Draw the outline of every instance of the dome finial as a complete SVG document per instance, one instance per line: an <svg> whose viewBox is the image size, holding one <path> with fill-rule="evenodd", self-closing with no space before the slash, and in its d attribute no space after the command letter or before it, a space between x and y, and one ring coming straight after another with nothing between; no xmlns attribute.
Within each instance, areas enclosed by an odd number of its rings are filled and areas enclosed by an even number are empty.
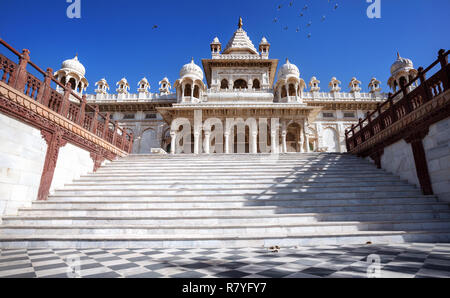
<svg viewBox="0 0 450 298"><path fill-rule="evenodd" d="M243 26L243 21L241 16L239 19L238 27L240 30Z"/></svg>
<svg viewBox="0 0 450 298"><path fill-rule="evenodd" d="M397 58L400 59L400 55L398 51L397 52Z"/></svg>

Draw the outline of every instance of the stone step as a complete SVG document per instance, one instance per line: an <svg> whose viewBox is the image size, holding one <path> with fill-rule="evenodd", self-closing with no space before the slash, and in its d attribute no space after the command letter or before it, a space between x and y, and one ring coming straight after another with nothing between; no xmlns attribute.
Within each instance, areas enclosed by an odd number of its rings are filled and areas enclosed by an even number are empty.
<svg viewBox="0 0 450 298"><path fill-rule="evenodd" d="M283 192L312 192L325 189L338 192L343 190L368 191L376 190L383 191L388 191L392 189L399 191L417 190L417 187L405 183L403 184L375 185L368 183L338 183L334 184L328 183L315 183L308 185L304 183L258 183L256 180L254 183L224 184L212 183L214 184L202 183L181 183L151 184L125 184L121 183L113 184L105 184L77 185L75 184L67 185L62 189L56 190L71 191L124 191L129 190L138 192L143 191L164 191L187 190L192 191L196 190L200 191L215 190L231 190L240 189L244 191L258 189L263 192L266 189L276 189L277 192L283 190Z"/></svg>
<svg viewBox="0 0 450 298"><path fill-rule="evenodd" d="M400 211L414 211L427 210L431 211L444 210L448 210L448 204L444 203L413 203L411 204L402 204L390 205L386 204L380 205L358 205L326 206L285 207L271 206L247 206L243 208L222 208L200 207L187 209L183 208L175 209L177 208L148 208L144 209L140 208L127 209L123 208L115 209L91 209L87 208L83 209L42 209L21 208L18 212L19 216L97 216L101 217L116 216L142 216L146 217L157 216L175 217L180 216L233 216L267 215L278 214L313 213L369 212Z"/></svg>
<svg viewBox="0 0 450 298"><path fill-rule="evenodd" d="M271 177L263 176L254 178L229 176L226 178L217 178L212 181L210 176L205 176L201 177L197 176L177 177L169 178L160 176L150 177L127 177L127 179L122 179L118 181L114 181L107 177L98 177L93 176L89 177L81 177L75 180L71 183L66 185L118 185L127 184L138 185L182 183L188 184L193 183L197 184L206 182L210 184L215 184L256 183L303 183L307 185L313 185L317 183L328 183L331 185L341 183L348 185L361 183L370 185L372 183L375 185L410 185L407 181L394 179L391 177L381 177L355 178L350 181L345 177L338 178L318 177L311 178L307 177Z"/></svg>
<svg viewBox="0 0 450 298"><path fill-rule="evenodd" d="M53 202L89 201L104 202L121 202L125 203L132 202L190 202L212 202L223 201L228 202L243 201L288 200L293 201L297 200L302 201L309 200L313 201L326 200L332 201L337 200L354 200L377 199L388 199L415 198L419 199L427 197L435 200L436 196L409 195L401 192L387 196L382 196L372 193L369 197L366 192L361 195L354 195L350 194L334 196L322 197L318 195L305 194L300 196L295 194L262 195L246 197L248 196L235 195L205 196L184 196L180 195L174 196L140 196L135 194L127 196L119 195L101 195L85 196L81 197L76 195L67 194L51 195L48 201Z"/></svg>
<svg viewBox="0 0 450 298"><path fill-rule="evenodd" d="M214 173L196 174L180 172L178 173L148 173L144 174L139 172L133 173L124 173L120 174L108 173L93 173L81 176L80 179L88 180L103 179L107 178L110 180L116 179L120 180L149 179L158 179L162 180L173 179L210 179L214 176L214 180L219 179L224 179L239 180L243 178L252 179L256 180L262 177L264 178L281 179L287 178L304 179L318 179L322 178L345 179L344 181L363 180L377 179L388 180L400 180L397 176L390 175L382 172L375 174L373 173L362 176L356 173L346 174L345 175L337 173L331 174L325 172L311 173L267 173L269 172L263 173L260 172L256 173L245 173L245 171L239 171L241 172L229 173Z"/></svg>
<svg viewBox="0 0 450 298"><path fill-rule="evenodd" d="M260 235L261 238L266 234L274 234L278 233L288 235L316 233L318 234L339 233L348 233L362 231L404 231L439 230L450 229L450 219L445 220L429 220L407 221L377 222L336 222L330 223L324 222L308 224L287 224L283 225L273 224L250 224L245 226L220 224L211 227L199 226L163 226L127 225L99 225L93 226L89 225L53 226L26 225L22 226L4 226L0 227L0 236L13 235L116 235L124 236L125 235L186 235L192 234L201 235L232 236L236 237L243 236Z"/></svg>
<svg viewBox="0 0 450 298"><path fill-rule="evenodd" d="M365 244L369 242L376 244L415 242L420 243L427 243L450 242L450 232L446 230L441 231L434 230L430 231L362 231L347 233L331 233L326 235L306 234L289 235L277 234L266 234L262 239L259 235L251 236L219 236L185 235L176 236L171 235L135 236L125 235L121 237L114 235L56 235L24 236L0 236L0 248L5 249L21 249L53 248L57 247L62 249L67 248L77 249L90 248L186 248L253 247L270 247L276 245L283 247L354 244Z"/></svg>
<svg viewBox="0 0 450 298"><path fill-rule="evenodd" d="M412 186L405 181L353 181L349 182L335 181L313 181L316 179L309 179L312 181L304 181L301 179L290 178L286 179L260 179L256 180L250 179L243 179L238 181L222 180L215 180L213 181L205 179L200 180L195 178L183 180L179 179L167 181L166 179L160 180L149 179L137 181L112 181L108 179L92 181L87 179L83 180L77 180L72 183L64 185L65 187L72 188L88 187L95 186L104 187L108 186L113 187L129 187L134 186L138 187L145 186L171 186L179 184L190 186L204 185L207 184L212 186L223 185L233 185L238 182L240 186L245 185L257 185L263 187L270 187L276 185L282 186L293 185L299 187L321 186L324 185L332 187L370 186Z"/></svg>
<svg viewBox="0 0 450 298"><path fill-rule="evenodd" d="M33 202L32 208L37 209L88 209L86 208L105 209L109 208L116 209L123 208L127 209L165 208L195 208L202 207L225 208L239 208L251 206L267 206L290 207L323 206L365 205L366 204L372 205L416 203L423 203L438 202L437 198L430 198L416 197L414 198L380 198L372 199L368 198L356 199L316 199L312 200L282 199L274 200L270 199L262 200L245 200L241 199L229 200L174 200L130 201L103 201L80 199L61 201L57 200Z"/></svg>
<svg viewBox="0 0 450 298"><path fill-rule="evenodd" d="M430 220L445 219L450 219L450 210L431 210L409 211L397 211L387 210L383 212L355 212L333 213L312 213L268 214L262 215L258 214L254 214L242 216L234 214L230 215L195 216L179 215L175 217L171 216L163 216L159 214L151 217L139 216L134 215L130 216L63 216L59 215L49 216L7 216L3 218L3 225L55 225L59 226L70 225L100 225L109 224L132 225L152 225L157 226L164 225L187 226L198 225L211 226L219 224L240 225L245 225L258 223L273 224L294 224L324 222L357 221L365 222L376 221Z"/></svg>
<svg viewBox="0 0 450 298"><path fill-rule="evenodd" d="M251 198L270 195L274 197L285 196L292 196L300 198L306 197L323 198L353 198L357 196L363 196L372 197L376 196L381 197L396 195L400 194L409 195L418 195L422 193L418 190L413 188L409 189L392 186L385 186L378 190L376 187L342 188L304 188L300 189L296 188L271 188L271 190L243 188L231 188L191 189L167 189L138 190L134 189L110 190L101 189L83 190L74 190L66 188L55 191L54 195L87 196L137 196L160 197L177 196L181 197L194 196L239 196L245 198Z"/></svg>
<svg viewBox="0 0 450 298"><path fill-rule="evenodd" d="M221 168L210 169L204 168L186 169L180 170L180 168L170 168L165 169L153 167L153 168L138 170L132 168L119 170L119 169L103 169L98 170L98 174L123 174L139 172L141 174L145 173L147 174L156 173L160 174L173 173L187 173L196 174L223 173L228 174L236 172L244 172L249 174L258 173L281 173L288 174L299 173L318 174L320 173L337 174L344 176L348 174L358 175L373 174L388 174L382 170L373 169L361 170L356 171L348 168L344 169L336 169L332 168L316 169L300 168L296 169L284 168L268 167L263 169L255 168L227 168L219 169Z"/></svg>

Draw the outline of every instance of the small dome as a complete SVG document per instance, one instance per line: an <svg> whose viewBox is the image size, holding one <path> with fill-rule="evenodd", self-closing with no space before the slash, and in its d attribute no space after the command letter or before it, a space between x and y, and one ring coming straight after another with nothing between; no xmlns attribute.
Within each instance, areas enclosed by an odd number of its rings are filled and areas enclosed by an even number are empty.
<svg viewBox="0 0 450 298"><path fill-rule="evenodd" d="M391 75L393 75L399 71L401 70L405 70L407 71L414 68L413 63L410 59L400 57L400 56L401 55L397 54L398 57L391 67Z"/></svg>
<svg viewBox="0 0 450 298"><path fill-rule="evenodd" d="M81 76L85 76L86 70L85 72L85 67L80 63L77 56L76 55L73 59L69 59L64 61L62 64L62 69L66 69L70 71L73 71L81 75Z"/></svg>
<svg viewBox="0 0 450 298"><path fill-rule="evenodd" d="M268 42L266 38L264 37L263 37L260 43L261 44L268 44Z"/></svg>
<svg viewBox="0 0 450 298"><path fill-rule="evenodd" d="M203 72L201 68L197 65L195 64L193 59L192 58L191 63L184 65L180 71L180 78L182 78L186 76L193 76L193 77L198 79L203 80Z"/></svg>
<svg viewBox="0 0 450 298"><path fill-rule="evenodd" d="M219 37L215 37L213 41L213 43L220 43L219 39L217 38Z"/></svg>
<svg viewBox="0 0 450 298"><path fill-rule="evenodd" d="M300 76L300 72L297 66L293 64L290 63L288 59L286 59L286 63L282 66L278 74L278 79L284 79L288 77L289 76L293 76L299 78Z"/></svg>

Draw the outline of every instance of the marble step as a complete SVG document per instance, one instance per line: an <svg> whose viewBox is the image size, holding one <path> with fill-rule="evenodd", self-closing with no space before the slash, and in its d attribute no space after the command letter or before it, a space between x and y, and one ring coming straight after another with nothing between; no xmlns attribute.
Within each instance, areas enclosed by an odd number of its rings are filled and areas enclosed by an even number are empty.
<svg viewBox="0 0 450 298"><path fill-rule="evenodd" d="M450 232L446 230L441 231L437 230L425 231L361 231L345 233L330 233L325 235L309 234L294 234L289 236L281 234L267 234L262 237L258 235L240 236L224 236L180 235L175 237L171 235L135 236L125 235L121 237L114 235L51 235L29 236L17 235L0 237L0 248L4 249L35 248L76 248L80 249L88 248L193 248L248 247L270 247L276 245L283 247L308 246L319 245L365 244L369 242L376 244L415 242L420 243L428 243L450 242Z"/></svg>
<svg viewBox="0 0 450 298"><path fill-rule="evenodd" d="M231 195L205 196L185 196L181 195L173 196L151 196L132 194L127 196L121 195L103 195L101 194L89 196L81 196L70 194L54 194L50 196L48 201L60 202L77 201L84 200L82 201L113 202L122 202L126 203L131 202L189 202L193 201L206 202L224 201L228 202L241 201L250 201L254 200L258 201L273 200L288 200L293 201L297 200L301 201L310 200L328 200L332 201L337 200L360 200L364 199L415 198L423 198L422 194L405 194L401 192L395 194L385 195L378 195L372 192L371 193L355 194L350 193L346 194L332 195L322 197L316 194L301 194L303 195L293 194L263 195L253 196ZM431 198L436 198L433 196L428 196Z"/></svg>
<svg viewBox="0 0 450 298"><path fill-rule="evenodd" d="M200 189L178 188L180 189L135 189L131 188L112 190L98 188L89 190L79 190L67 188L56 190L54 196L58 195L81 196L140 196L157 197L180 196L186 197L189 196L240 196L244 198L249 198L270 195L274 197L287 196L302 198L306 197L325 198L353 198L357 196L377 197L394 196L399 194L408 195L418 195L422 192L417 189L392 186L383 186L378 189L375 187L339 187L328 188L324 187L308 188L269 188L271 190L243 188L228 188L224 187L220 188Z"/></svg>
<svg viewBox="0 0 450 298"><path fill-rule="evenodd" d="M198 187L202 185L207 185L210 187L214 187L226 185L235 185L237 182L240 187L244 186L273 187L278 187L293 186L298 188L307 187L352 187L356 186L361 187L386 186L393 186L415 188L413 186L404 181L355 181L347 182L313 181L302 181L298 179L261 179L255 180L251 179L235 181L225 180L215 180L213 181L204 179L200 180L195 178L188 180L162 180L156 181L152 179L148 179L143 181L130 181L124 180L120 181L102 180L104 181L78 180L69 184L65 184L65 187L73 189L74 188L88 188L96 186L101 187L121 188L128 187L152 187L156 186L165 187L170 187L184 185L189 188L194 187Z"/></svg>
<svg viewBox="0 0 450 298"><path fill-rule="evenodd" d="M139 174L146 173L150 174L153 173L163 174L170 173L184 173L197 174L201 173L205 174L216 173L223 173L228 174L238 172L244 172L249 174L260 173L281 173L288 174L299 173L318 174L320 173L337 174L344 176L348 174L356 176L358 175L373 174L388 174L382 170L373 169L361 170L356 171L348 168L344 169L332 168L315 169L301 168L296 169L269 167L263 169L253 168L214 168L210 169L199 167L200 168L181 169L176 167L163 169L163 168L150 167L152 168L138 170L133 168L123 169L100 169L96 172L100 174L125 174L138 172Z"/></svg>
<svg viewBox="0 0 450 298"><path fill-rule="evenodd" d="M368 204L372 205L416 203L423 203L438 202L436 197L431 198L415 197L413 198L378 198L372 199L368 198L354 199L336 199L332 200L328 199L300 200L294 199L286 200L282 199L276 200L269 199L263 200L245 200L241 199L231 200L170 200L134 201L103 201L80 199L61 201L54 200L33 202L32 208L37 209L79 209L88 208L105 209L109 208L116 209L122 208L127 209L140 208L144 209L149 208L195 208L202 207L225 208L239 208L255 206L301 207L310 206L327 206L360 205Z"/></svg>
<svg viewBox="0 0 450 298"><path fill-rule="evenodd" d="M198 225L212 226L217 224L246 225L264 222L266 224L294 224L324 222L349 221L359 221L363 222L374 221L428 220L450 219L450 210L446 210L442 210L396 211L388 210L381 212L355 212L333 213L318 213L262 214L254 214L242 216L234 214L230 215L194 216L183 215L171 216L163 216L159 214L150 217L133 215L129 216L68 216L54 215L50 216L46 215L38 216L5 216L3 219L3 225L56 225L60 226L69 225L102 225L106 224L135 225L152 225L156 226L165 225L187 226Z"/></svg>
<svg viewBox="0 0 450 298"><path fill-rule="evenodd" d="M160 172L150 173L133 172L120 174L108 173L93 173L81 176L80 179L96 180L95 179L103 180L107 177L110 181L115 179L120 180L151 179L161 179L165 180L170 179L210 179L214 176L214 180L219 179L229 179L234 180L238 183L240 179L244 178L251 179L267 178L278 179L288 178L303 179L310 179L331 178L344 179L344 181L352 181L376 179L389 180L400 180L397 176L390 175L382 172L378 173L367 173L362 176L356 173L348 174L343 175L339 173L335 173L331 174L326 172L309 173L303 172L288 173L284 172L280 173L268 172L247 173L244 171L237 172L213 173L195 174L182 172L164 173Z"/></svg>
<svg viewBox="0 0 450 298"><path fill-rule="evenodd" d="M18 212L19 216L97 216L101 217L116 216L142 216L146 217L157 216L177 217L178 216L233 216L267 215L278 214L311 213L328 213L351 212L373 212L396 211L429 211L448 210L448 204L444 203L419 203L405 204L364 205L321 206L290 207L266 206L247 206L243 208L223 208L199 207L187 209L183 208L148 208L144 209L140 208L127 209L123 208L113 209L91 209L87 208L83 209L42 209L21 208Z"/></svg>
<svg viewBox="0 0 450 298"><path fill-rule="evenodd" d="M217 184L201 183L185 183L151 184L120 184L122 183L104 185L100 184L92 185L67 185L63 188L56 191L125 191L129 190L138 192L143 191L173 191L178 190L201 191L213 190L230 191L238 189L246 192L256 190L265 191L266 189L275 190L278 192L314 192L320 190L326 189L330 191L390 191L388 190L404 191L417 190L417 187L408 184L392 185L394 184L384 185L374 185L358 183L341 183L333 185L329 183L317 183L309 185L302 183L260 183L256 181L252 183Z"/></svg>
<svg viewBox="0 0 450 298"><path fill-rule="evenodd" d="M220 224L211 227L199 226L163 226L127 225L98 225L94 226L90 225L50 226L31 225L15 226L4 226L0 227L0 236L11 235L110 235L145 235L149 236L156 235L183 235L187 234L227 236L241 236L260 235L261 238L266 234L274 234L278 233L287 235L296 234L314 233L321 234L366 231L408 231L431 230L439 230L450 229L450 219L444 220L432 220L377 222L336 222L330 223L324 222L308 224L287 224L283 225L258 223L260 224L249 224L245 226Z"/></svg>

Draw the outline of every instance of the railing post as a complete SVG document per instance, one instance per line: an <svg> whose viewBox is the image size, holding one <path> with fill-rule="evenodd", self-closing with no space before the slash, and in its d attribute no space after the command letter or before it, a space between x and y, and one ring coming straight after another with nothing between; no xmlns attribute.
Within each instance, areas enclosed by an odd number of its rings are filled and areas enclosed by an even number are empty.
<svg viewBox="0 0 450 298"><path fill-rule="evenodd" d="M388 98L389 104L389 109L391 114L392 120L392 124L396 122L398 119L398 117L394 107L393 96L392 98L392 93L389 93L389 100Z"/></svg>
<svg viewBox="0 0 450 298"><path fill-rule="evenodd" d="M46 106L48 106L48 104L51 92L51 82L53 75L53 71L51 68L47 68L47 71L45 75L44 82L43 86L39 89L39 92L36 99L38 102Z"/></svg>
<svg viewBox="0 0 450 298"><path fill-rule="evenodd" d="M72 90L71 85L69 82L65 85L64 93L62 101L62 105L61 103L59 114L66 118L68 113L70 102L69 98Z"/></svg>
<svg viewBox="0 0 450 298"><path fill-rule="evenodd" d="M116 121L114 121L114 129L113 138L111 144L112 142L112 145L116 146L117 136L118 122Z"/></svg>
<svg viewBox="0 0 450 298"><path fill-rule="evenodd" d="M122 141L121 148L119 148L123 150L125 149L125 145L127 140L126 135L127 137L127 133L123 127L122 129Z"/></svg>
<svg viewBox="0 0 450 298"><path fill-rule="evenodd" d="M359 118L358 125L356 126L359 126L359 130L358 133L359 133L361 137L361 141L362 143L365 142L365 138L363 132L362 133L363 126L363 122L362 118Z"/></svg>
<svg viewBox="0 0 450 298"><path fill-rule="evenodd" d="M18 67L17 68L13 76L13 80L10 83L11 86L20 91L23 92L26 84L27 76L27 72L26 68L28 63L30 60L30 52L28 49L24 49L20 58Z"/></svg>
<svg viewBox="0 0 450 298"><path fill-rule="evenodd" d="M111 117L109 112L107 112L106 115L105 124L104 122L103 136L102 136L104 140L109 141L107 140L108 136L109 127L110 117Z"/></svg>
<svg viewBox="0 0 450 298"><path fill-rule="evenodd" d="M381 118L382 111L381 110L381 105L379 102L377 105L378 119L379 117L380 126L380 130L384 130L385 128L385 124L384 119Z"/></svg>
<svg viewBox="0 0 450 298"><path fill-rule="evenodd" d="M371 137L374 136L373 126L372 123L371 114L368 110L367 114L368 124L369 122L368 126L369 132Z"/></svg>
<svg viewBox="0 0 450 298"><path fill-rule="evenodd" d="M132 132L130 135L129 148L128 153L131 154L133 149L133 145L134 135Z"/></svg>
<svg viewBox="0 0 450 298"><path fill-rule="evenodd" d="M92 122L92 125L91 132L95 134L96 136L97 134L98 121L99 107L97 106L95 106L94 115Z"/></svg>
<svg viewBox="0 0 450 298"><path fill-rule="evenodd" d="M438 58L440 62L442 70L444 73L445 77L443 81L444 89L445 90L449 89L450 87L450 71L447 66L448 66L448 56L445 55L445 51L444 49L440 49L438 53Z"/></svg>
<svg viewBox="0 0 450 298"><path fill-rule="evenodd" d="M87 100L86 99L86 95L83 95L81 101L80 106L80 110L79 114L78 123L81 127L84 127L85 116L85 112Z"/></svg>
<svg viewBox="0 0 450 298"><path fill-rule="evenodd" d="M428 85L426 81L426 75L424 72L424 71L423 67L419 67L418 70L418 75L420 82L421 86L422 87L425 95L424 102L426 102L432 99L432 96L428 87Z"/></svg>
<svg viewBox="0 0 450 298"><path fill-rule="evenodd" d="M346 144L347 152L350 152L349 139L348 133L349 135L349 130L346 129L345 132L345 140Z"/></svg>

